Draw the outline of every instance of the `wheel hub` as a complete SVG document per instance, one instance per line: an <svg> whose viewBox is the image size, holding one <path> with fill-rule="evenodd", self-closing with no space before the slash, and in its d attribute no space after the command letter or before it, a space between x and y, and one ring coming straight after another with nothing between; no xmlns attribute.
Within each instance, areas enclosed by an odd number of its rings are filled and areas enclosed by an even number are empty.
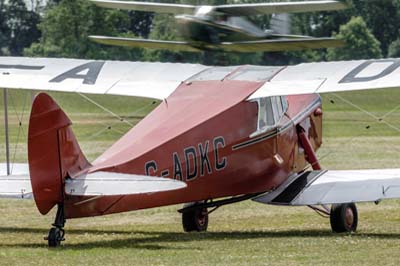
<svg viewBox="0 0 400 266"><path fill-rule="evenodd" d="M354 220L354 215L353 210L349 207L347 207L345 211L345 222L349 229L350 228L353 226Z"/></svg>

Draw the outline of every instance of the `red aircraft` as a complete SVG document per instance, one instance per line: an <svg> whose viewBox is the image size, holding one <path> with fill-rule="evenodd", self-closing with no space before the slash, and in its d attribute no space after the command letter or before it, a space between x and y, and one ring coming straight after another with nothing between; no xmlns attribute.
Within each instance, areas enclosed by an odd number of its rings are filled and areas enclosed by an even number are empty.
<svg viewBox="0 0 400 266"><path fill-rule="evenodd" d="M315 152L322 145L322 128L323 112L319 93L368 89L399 88L400 59L318 63L313 63L284 67L242 66L234 67L208 67L200 65L182 64L76 60L72 59L43 59L8 57L0 57L0 87L12 89L34 89L147 97L162 100L158 107L91 164L87 161L71 129L71 121L53 99L45 93L39 93L34 100L30 118L28 142L29 176L23 172L0 179L0 195L4 197L33 197L41 214L47 214L52 208L57 207L55 221L48 235L48 246L58 246L64 238L64 227L66 219L103 215L182 203L182 223L185 231L203 231L207 230L209 209L249 199L268 204L306 206L330 215L332 229L336 232L356 231L358 219L355 202L374 201L400 197L400 169L361 170L357 171L322 171Z"/></svg>

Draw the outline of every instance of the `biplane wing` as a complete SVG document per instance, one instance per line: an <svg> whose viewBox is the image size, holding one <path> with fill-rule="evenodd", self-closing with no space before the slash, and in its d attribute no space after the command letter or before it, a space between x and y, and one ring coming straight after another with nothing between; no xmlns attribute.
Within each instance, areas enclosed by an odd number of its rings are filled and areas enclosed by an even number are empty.
<svg viewBox="0 0 400 266"><path fill-rule="evenodd" d="M98 61L71 59L32 58L18 57L0 57L0 88L40 90L133 96L153 98L162 100L168 97L183 82L207 69L207 71L218 71L219 67L215 68L197 64L134 62L110 61ZM398 80L400 73L400 58L390 59L309 63L283 67L277 67L278 71L253 94L247 99L251 100L257 98L282 95L288 95L337 92L374 89L399 88L400 84ZM240 80L242 76L245 81L260 81L259 74L253 76L254 80L247 75L235 76L235 79ZM265 66L265 70L268 74L272 68ZM256 71L261 74L263 67L258 67Z"/></svg>
<svg viewBox="0 0 400 266"><path fill-rule="evenodd" d="M139 62L102 61L67 59L33 58L15 57L0 57L0 88L73 92L133 96L153 98L162 100L169 96L183 81L203 70L208 67L196 64L157 63Z"/></svg>
<svg viewBox="0 0 400 266"><path fill-rule="evenodd" d="M393 88L400 88L399 78L400 70L400 59L365 60L353 61L331 62L308 63L285 67L280 72L267 82L248 99L262 98L262 97L319 93L341 92L348 91Z"/></svg>
<svg viewBox="0 0 400 266"><path fill-rule="evenodd" d="M168 50L182 51L191 52L202 52L201 50L191 46L188 42L184 41L172 41L154 40L148 39L126 38L120 37L98 36L89 36L90 39L98 43L103 44L117 46L121 46L135 48L163 49Z"/></svg>
<svg viewBox="0 0 400 266"><path fill-rule="evenodd" d="M295 1L293 2L284 2L262 3L251 3L239 4L221 5L216 7L216 10L222 12L232 15L237 16L246 16L267 14L286 13L316 12L317 11L327 11L340 10L348 8L347 4L337 1Z"/></svg>
<svg viewBox="0 0 400 266"><path fill-rule="evenodd" d="M347 8L347 5L338 1L296 1L298 2L270 3L257 3L237 4L209 6L217 11L236 16L244 16L265 14L284 13L310 12L319 11L326 11L339 10ZM102 7L133 10L160 13L183 14L193 14L198 7L193 5L188 5L164 3L130 1L96 0L90 0L95 4Z"/></svg>
<svg viewBox="0 0 400 266"><path fill-rule="evenodd" d="M222 50L230 52L270 52L294 50L315 49L334 47L340 47L344 45L344 42L340 40L332 38L315 38L292 36L285 36L288 38L266 40L231 42L225 42L205 45L203 48L218 50ZM180 51L193 52L202 52L202 49L197 48L190 43L185 41L169 41L145 39L115 37L103 36L90 36L90 39L98 43L103 44L117 46L122 46L136 48L140 48L159 49Z"/></svg>
<svg viewBox="0 0 400 266"><path fill-rule="evenodd" d="M292 38L288 38L267 40L248 41L232 42L224 42L215 46L226 51L237 52L266 52L289 51L296 50L313 49L317 49L333 47L340 47L344 45L343 41L337 39L331 38L296 38L294 35Z"/></svg>
<svg viewBox="0 0 400 266"><path fill-rule="evenodd" d="M385 199L389 199L400 198L400 169L380 169L378 170L360 170L338 171L312 171L290 178L275 191L260 196L254 199L255 201L268 204L302 206L313 205L335 204L357 202L378 202Z"/></svg>
<svg viewBox="0 0 400 266"><path fill-rule="evenodd" d="M163 13L178 14L193 13L197 6L180 4L166 3L145 2L131 1L121 1L99 0L90 0L98 6L108 8L112 8L130 10L143 11L148 12Z"/></svg>

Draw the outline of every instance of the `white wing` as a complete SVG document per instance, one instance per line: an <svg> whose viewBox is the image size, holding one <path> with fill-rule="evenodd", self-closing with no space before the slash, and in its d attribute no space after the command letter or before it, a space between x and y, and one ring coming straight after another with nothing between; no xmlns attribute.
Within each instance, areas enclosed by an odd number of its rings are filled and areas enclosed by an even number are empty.
<svg viewBox="0 0 400 266"><path fill-rule="evenodd" d="M286 205L312 205L333 204L357 202L375 202L386 199L400 198L400 169L378 169L376 170L361 170L339 171L317 171L307 172L295 178L290 179L275 191L259 197L254 201L271 204Z"/></svg>
<svg viewBox="0 0 400 266"><path fill-rule="evenodd" d="M12 169L11 175L7 175L6 164L0 164L0 198L13 198L32 199L33 197L31 184L29 174L29 168L27 164L15 164L11 165L11 171Z"/></svg>
<svg viewBox="0 0 400 266"><path fill-rule="evenodd" d="M159 99L164 99L170 95L183 81L205 69L207 67L196 64L159 63L141 62L101 61L69 59L32 58L18 57L0 57L0 88L40 90L106 94L145 97Z"/></svg>
<svg viewBox="0 0 400 266"><path fill-rule="evenodd" d="M96 172L76 178L66 180L65 188L65 192L70 195L77 196L102 196L106 195L110 196L115 195L128 195L169 191L185 188L187 186L184 182L167 178L137 175L106 172Z"/></svg>
<svg viewBox="0 0 400 266"><path fill-rule="evenodd" d="M303 1L299 2L285 2L265 3L243 4L236 4L216 6L216 10L222 12L232 15L239 16L246 16L264 14L287 13L311 12L320 11L326 11L339 10L348 8L347 5L338 1Z"/></svg>
<svg viewBox="0 0 400 266"><path fill-rule="evenodd" d="M102 7L120 9L133 10L149 12L163 13L180 14L192 14L197 6L189 5L166 3L141 2L133 1L120 1L98 0L91 0L95 5Z"/></svg>
<svg viewBox="0 0 400 266"><path fill-rule="evenodd" d="M267 82L248 99L251 99L272 96L317 93L323 93L373 89L396 88L400 88L400 59L382 59L380 60L369 60L351 61L333 62L309 63L292 66L288 66Z"/></svg>

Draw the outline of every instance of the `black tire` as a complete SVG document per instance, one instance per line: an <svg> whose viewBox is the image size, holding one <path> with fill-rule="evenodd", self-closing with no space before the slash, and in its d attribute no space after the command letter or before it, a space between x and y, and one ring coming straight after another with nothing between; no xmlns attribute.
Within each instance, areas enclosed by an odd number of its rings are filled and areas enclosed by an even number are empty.
<svg viewBox="0 0 400 266"><path fill-rule="evenodd" d="M330 220L332 231L337 233L350 232L355 232L357 228L358 222L358 214L356 205L353 203L348 203L344 204L336 204L332 205L330 215Z"/></svg>
<svg viewBox="0 0 400 266"><path fill-rule="evenodd" d="M47 240L48 240L48 246L52 248L55 247L57 247L61 245L61 242L63 238L63 234L61 230L58 228L54 227L50 229Z"/></svg>
<svg viewBox="0 0 400 266"><path fill-rule="evenodd" d="M198 208L200 209L196 209L182 213L182 222L183 228L185 232L194 232L192 231L202 232L207 231L208 223L208 212L207 208ZM195 205L196 203L194 204L185 204L184 207L187 207Z"/></svg>

